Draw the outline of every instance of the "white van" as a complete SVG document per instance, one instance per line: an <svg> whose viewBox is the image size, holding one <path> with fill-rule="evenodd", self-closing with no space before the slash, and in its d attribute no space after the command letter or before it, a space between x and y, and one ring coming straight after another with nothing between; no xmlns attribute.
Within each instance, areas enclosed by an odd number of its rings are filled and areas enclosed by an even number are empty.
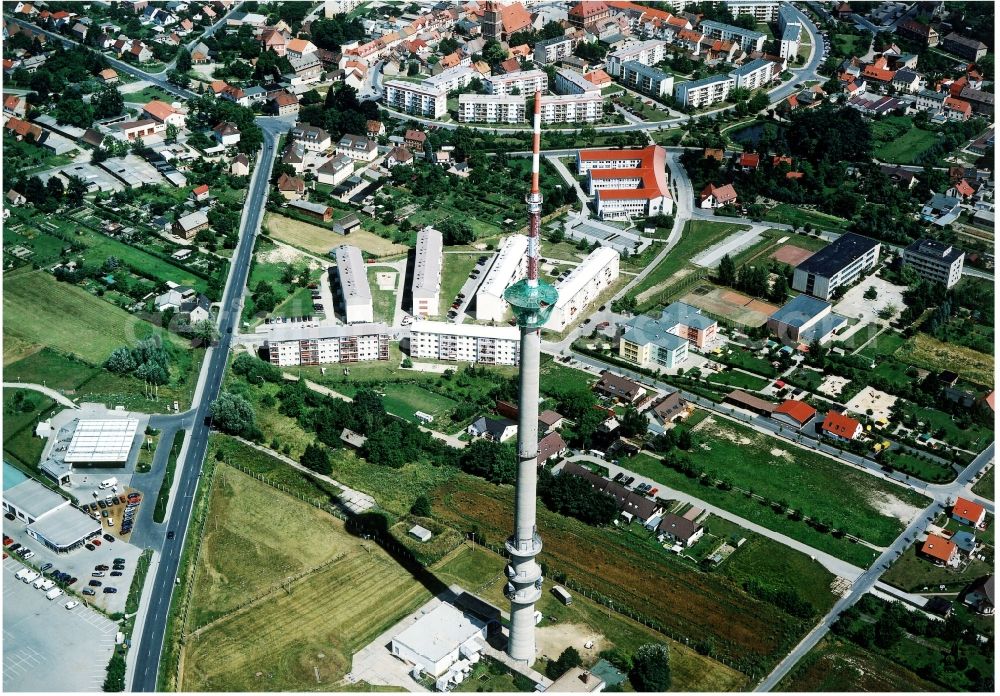
<svg viewBox="0 0 1000 696"><path fill-rule="evenodd" d="M104 489L112 488L118 484L117 478L113 477L108 479L101 482L99 488L103 490Z"/></svg>
<svg viewBox="0 0 1000 696"><path fill-rule="evenodd" d="M33 587L40 590L45 583L47 579L43 577L39 577L39 578L35 580L32 584Z"/></svg>
<svg viewBox="0 0 1000 696"><path fill-rule="evenodd" d="M46 594L46 598L49 600L53 600L63 594L63 590L59 588L55 588L49 590Z"/></svg>
<svg viewBox="0 0 1000 696"><path fill-rule="evenodd" d="M45 581L40 585L39 589L45 592L47 592L53 588L54 588L56 584L53 580L49 579L45 579Z"/></svg>
<svg viewBox="0 0 1000 696"><path fill-rule="evenodd" d="M29 584L34 582L39 576L37 572L29 569L27 573L21 577L23 583Z"/></svg>
<svg viewBox="0 0 1000 696"><path fill-rule="evenodd" d="M22 580L31 570L28 568L22 568L15 574L15 580Z"/></svg>

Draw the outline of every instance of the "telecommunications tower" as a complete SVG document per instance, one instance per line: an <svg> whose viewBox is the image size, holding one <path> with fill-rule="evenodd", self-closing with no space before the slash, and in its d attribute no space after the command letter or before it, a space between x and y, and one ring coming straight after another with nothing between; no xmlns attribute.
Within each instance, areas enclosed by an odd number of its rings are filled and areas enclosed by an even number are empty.
<svg viewBox="0 0 1000 696"><path fill-rule="evenodd" d="M507 289L504 295L516 318L520 331L518 455L514 532L505 545L511 561L505 569L509 581L506 587L506 595L511 602L509 637L507 651L511 658L530 664L535 661L534 606L541 596L542 572L535 559L543 545L536 528L536 507L540 349L540 332L558 298L555 288L539 279L541 196L539 184L541 93L536 90L534 100L533 145L531 188L526 200L529 214L529 225L526 278Z"/></svg>

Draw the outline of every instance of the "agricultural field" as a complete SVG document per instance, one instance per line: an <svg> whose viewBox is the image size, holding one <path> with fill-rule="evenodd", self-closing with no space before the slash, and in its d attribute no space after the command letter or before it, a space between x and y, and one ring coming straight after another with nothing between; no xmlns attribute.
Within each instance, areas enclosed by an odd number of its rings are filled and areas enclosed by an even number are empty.
<svg viewBox="0 0 1000 696"><path fill-rule="evenodd" d="M764 220L801 227L810 224L814 228L820 229L845 230L849 224L848 220L817 211L805 209L791 204L781 203L769 209L764 216Z"/></svg>
<svg viewBox="0 0 1000 696"><path fill-rule="evenodd" d="M217 594L239 602L241 589L247 587L247 569L229 559L255 559L264 563L275 583L269 589L254 581L254 594L265 593L253 604L231 612L198 629L190 624L183 648L180 689L198 691L255 691L334 690L350 667L352 654L432 596L430 591L372 541L365 542L349 534L335 517L319 518L322 513L235 470L219 466L227 481L245 479L236 485L267 513L258 515L245 504L228 502L225 495L213 496L208 517L206 542L218 557L198 560L199 568L213 575L212 581L194 584L191 616L209 616L195 611L207 606L213 611ZM276 511L314 542L295 546L304 557L294 559L276 543L269 549L262 538L273 530L272 513ZM299 578L280 584L290 561L300 568L319 563L325 564ZM248 558L247 543L260 545ZM247 534L241 522L258 531L256 535ZM273 551L283 552L272 560L265 557ZM213 536L212 526L222 527L224 531ZM288 545L289 535L281 534L281 543Z"/></svg>
<svg viewBox="0 0 1000 696"><path fill-rule="evenodd" d="M729 481L737 489L748 490L772 500L779 500L806 515L879 546L891 543L910 519L926 505L926 499L906 489L888 484L816 453L778 442L742 425L714 418L704 422L698 431L698 444L690 456L709 476ZM759 507L767 516L756 521L865 567L872 550L826 535L821 535L803 522L794 522L747 498L737 490L727 491L701 486L697 481L663 465L660 461L646 454L638 454L623 465L667 485L701 496L740 515Z"/></svg>
<svg viewBox="0 0 1000 696"><path fill-rule="evenodd" d="M75 286L60 282L44 271L23 269L6 274L4 285L3 306L5 316L4 335L24 343L48 346L77 356L92 363L101 363L116 348L122 345L130 345L157 332L156 327L98 298ZM170 334L162 334L179 347L186 350L187 346L180 338Z"/></svg>
<svg viewBox="0 0 1000 696"><path fill-rule="evenodd" d="M936 371L953 370L961 377L975 384L987 387L992 386L995 365L993 356L982 353L963 346L940 341L922 332L918 332L915 336L907 341L896 353L897 358L912 365Z"/></svg>
<svg viewBox="0 0 1000 696"><path fill-rule="evenodd" d="M938 691L937 687L896 662L869 650L864 650L851 643L828 635L804 657L792 672L779 683L777 690L785 692L834 692L838 693L865 692L897 692Z"/></svg>
<svg viewBox="0 0 1000 696"><path fill-rule="evenodd" d="M320 256L326 257L333 248L341 244L348 244L356 246L369 255L379 257L393 256L406 253L408 247L393 242L364 229L357 229L344 237L327 228L268 212L265 216L264 226L268 235L275 239Z"/></svg>
<svg viewBox="0 0 1000 696"><path fill-rule="evenodd" d="M554 643L549 634L555 635L560 627L571 626L579 639L574 643L588 667L595 660L598 650L613 647L630 654L644 643L665 642L670 650L673 691L735 691L746 684L745 676L715 660L699 654L689 647L669 639L643 625L617 613L609 613L608 609L579 593L573 593L573 603L566 607L547 590L537 605L544 617L538 630L539 644L546 647L552 645L552 658L559 656L555 649L564 643ZM435 576L447 584L457 584L478 594L498 606L505 607L507 602L502 593L504 582L502 575L505 561L502 557L480 547L464 546L431 568ZM595 639L595 647L589 652L583 646L585 639ZM555 582L546 580L546 590Z"/></svg>
<svg viewBox="0 0 1000 696"><path fill-rule="evenodd" d="M660 547L624 529L592 527L540 507L538 517L539 533L546 542L541 557L551 575L564 572L570 580L605 596L617 606L624 606L664 625L672 633L698 641L712 639L716 655L740 665L742 673L760 675L778 660L806 630L806 622L794 618L746 594L737 583L718 574L699 572L686 563L669 558ZM429 491L435 518L448 523L463 531L473 531L495 545L508 536L513 506L513 487L493 485L460 473Z"/></svg>

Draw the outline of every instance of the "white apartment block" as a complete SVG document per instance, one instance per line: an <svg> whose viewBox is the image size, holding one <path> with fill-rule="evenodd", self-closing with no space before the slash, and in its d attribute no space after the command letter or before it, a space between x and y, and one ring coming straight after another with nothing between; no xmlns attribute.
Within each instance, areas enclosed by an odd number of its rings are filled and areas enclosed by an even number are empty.
<svg viewBox="0 0 1000 696"><path fill-rule="evenodd" d="M416 317L434 316L440 314L440 299L441 277L443 265L443 241L441 232L429 226L418 231L415 253L414 273L411 285L412 303L412 314Z"/></svg>
<svg viewBox="0 0 1000 696"><path fill-rule="evenodd" d="M533 58L534 62L538 64L549 64L554 63L572 55L573 47L573 41L568 37L557 37L541 41L535 43Z"/></svg>
<svg viewBox="0 0 1000 696"><path fill-rule="evenodd" d="M666 42L661 40L649 40L629 44L618 50L608 54L606 61L606 71L613 77L622 77L624 63L631 61L635 61L645 65L654 65L663 61L666 54Z"/></svg>
<svg viewBox="0 0 1000 696"><path fill-rule="evenodd" d="M383 360L389 360L390 329L385 323L364 323L345 326L319 326L303 327L295 325L272 325L266 336L264 343L271 363L280 366L312 365Z"/></svg>
<svg viewBox="0 0 1000 696"><path fill-rule="evenodd" d="M548 76L543 70L529 70L507 74L490 76L483 82L487 93L492 95L509 96L516 90L519 94L527 96L537 91L544 93L548 91Z"/></svg>
<svg viewBox="0 0 1000 696"><path fill-rule="evenodd" d="M802 28L800 16L791 5L783 3L778 10L778 23L779 55L787 61L793 61L797 57L800 45L800 40Z"/></svg>
<svg viewBox="0 0 1000 696"><path fill-rule="evenodd" d="M734 87L752 90L767 85L780 71L780 67L777 63L762 58L758 58L743 65L730 73L730 77L734 79Z"/></svg>
<svg viewBox="0 0 1000 696"><path fill-rule="evenodd" d="M699 25L700 31L711 38L737 43L744 52L762 51L766 37L764 33L718 22L706 20Z"/></svg>
<svg viewBox="0 0 1000 696"><path fill-rule="evenodd" d="M675 88L675 99L683 105L694 108L699 108L723 101L728 97L728 93L735 85L735 79L727 75L716 75L697 80L680 83Z"/></svg>
<svg viewBox="0 0 1000 696"><path fill-rule="evenodd" d="M491 326L417 320L412 325L410 331L410 357L416 359L423 358L450 361L499 365L517 365L519 356L520 337L519 328L507 326Z"/></svg>
<svg viewBox="0 0 1000 696"><path fill-rule="evenodd" d="M528 247L528 238L521 234L514 234L504 239L499 251L484 279L476 295L476 319L482 321L503 321L508 305L503 296L507 288L526 276L527 270L526 254Z"/></svg>
<svg viewBox="0 0 1000 696"><path fill-rule="evenodd" d="M674 77L657 69L636 61L628 61L622 65L622 82L635 91L659 97L672 96L674 85Z"/></svg>
<svg viewBox="0 0 1000 696"><path fill-rule="evenodd" d="M385 93L385 102L387 106L401 112L432 118L439 118L447 112L447 90L399 80L389 80L384 83Z"/></svg>
<svg viewBox="0 0 1000 696"><path fill-rule="evenodd" d="M425 79L422 84L426 87L433 89L443 89L447 93L466 87L472 80L480 75L478 71L470 67L464 66L457 66L445 70L437 75Z"/></svg>
<svg viewBox="0 0 1000 696"><path fill-rule="evenodd" d="M877 265L881 243L869 238L852 233L845 233L830 244L814 254L796 267L793 275L792 288L800 292L804 292L823 300L829 301L839 287L853 284Z"/></svg>
<svg viewBox="0 0 1000 696"><path fill-rule="evenodd" d="M587 306L595 301L619 276L619 253L610 247L599 247L588 255L585 260L557 285L558 299L548 320L545 325L546 330L561 331L582 316Z"/></svg>
<svg viewBox="0 0 1000 696"><path fill-rule="evenodd" d="M592 82L586 79L581 73L567 69L557 69L554 88L557 93L563 95L601 94L601 88Z"/></svg>
<svg viewBox="0 0 1000 696"><path fill-rule="evenodd" d="M724 0L724 4L734 17L744 14L752 15L758 23L768 23L774 21L781 4L778 0Z"/></svg>
<svg viewBox="0 0 1000 696"><path fill-rule="evenodd" d="M367 270L361 252L357 247L346 245L339 245L334 251L338 283L337 284L343 305L346 323L373 322L373 300L367 274Z"/></svg>
<svg viewBox="0 0 1000 696"><path fill-rule="evenodd" d="M459 101L458 121L463 122L502 123L523 123L526 119L526 97L521 95L504 96L496 95L460 94Z"/></svg>
<svg viewBox="0 0 1000 696"><path fill-rule="evenodd" d="M582 94L559 95L541 96L541 120L543 124L584 122L589 123L599 122L603 115L603 97L599 91Z"/></svg>
<svg viewBox="0 0 1000 696"><path fill-rule="evenodd" d="M902 264L914 269L920 277L929 281L941 283L948 289L952 288L961 278L964 264L965 252L951 245L940 242L936 240L926 238L915 241L902 250Z"/></svg>

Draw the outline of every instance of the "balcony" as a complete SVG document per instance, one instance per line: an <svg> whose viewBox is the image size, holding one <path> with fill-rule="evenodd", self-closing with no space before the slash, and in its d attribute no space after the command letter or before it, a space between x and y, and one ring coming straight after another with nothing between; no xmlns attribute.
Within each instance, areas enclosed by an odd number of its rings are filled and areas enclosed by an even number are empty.
<svg viewBox="0 0 1000 696"><path fill-rule="evenodd" d="M538 555L542 549L542 542L540 536L535 532L530 540L518 540L512 535L505 543L505 549L509 555L521 557Z"/></svg>

